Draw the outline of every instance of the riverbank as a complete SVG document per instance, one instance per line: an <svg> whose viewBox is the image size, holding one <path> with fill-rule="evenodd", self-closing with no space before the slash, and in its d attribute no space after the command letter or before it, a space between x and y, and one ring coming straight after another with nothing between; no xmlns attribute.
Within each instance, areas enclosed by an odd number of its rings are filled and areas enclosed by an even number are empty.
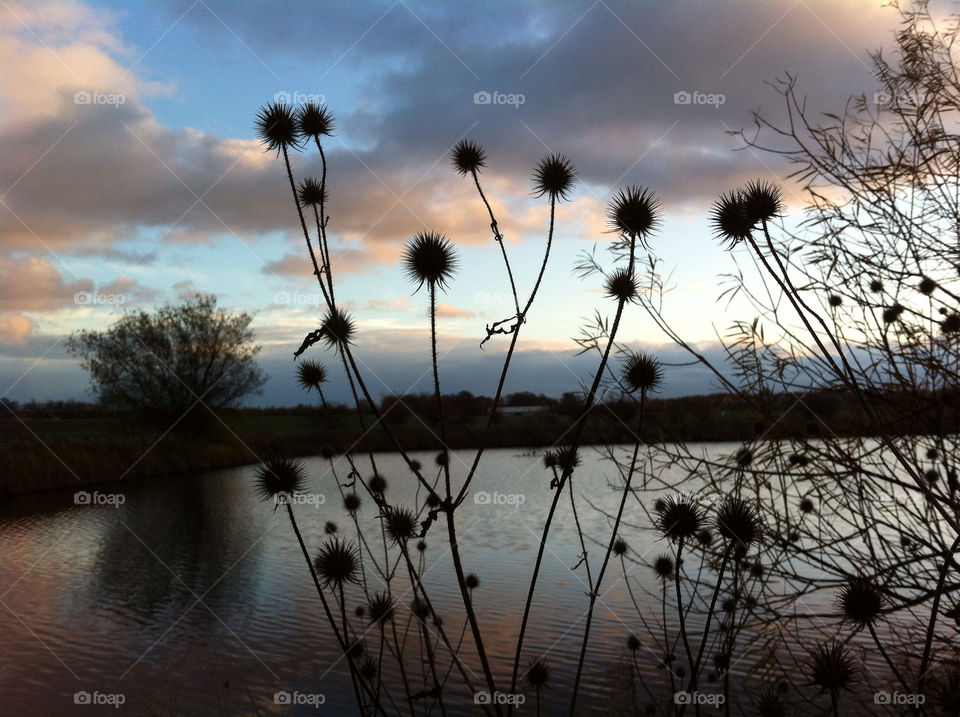
<svg viewBox="0 0 960 717"><path fill-rule="evenodd" d="M350 446L354 451L395 449L385 432L373 424L370 410L362 428L356 413L339 406L327 412L304 406L284 409L236 409L222 412L218 417L203 413L200 424L150 429L131 417L94 413L64 415L25 412L0 418L0 496L118 481L128 478L208 470L256 463L272 451L296 456L315 455L338 446ZM812 395L799 402L791 394L774 398L765 415L725 395L648 400L641 437L647 443L687 441L693 442L744 441L759 438L776 439L869 433L849 402L836 394ZM488 447L545 447L561 442L576 416L576 407L558 405L535 411L496 415L487 443ZM633 443L638 422L637 405L621 402L596 406L584 432L583 445ZM402 445L409 450L438 450L440 429L425 410L414 413L405 402L401 407L381 407L385 420ZM452 448L472 448L482 442L487 415L452 410L455 404L452 396L446 418L447 444Z"/></svg>

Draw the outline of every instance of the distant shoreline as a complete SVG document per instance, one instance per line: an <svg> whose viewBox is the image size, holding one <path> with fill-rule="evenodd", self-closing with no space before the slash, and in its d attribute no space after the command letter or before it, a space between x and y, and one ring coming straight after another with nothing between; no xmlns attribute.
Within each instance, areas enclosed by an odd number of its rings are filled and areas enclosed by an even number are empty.
<svg viewBox="0 0 960 717"><path fill-rule="evenodd" d="M201 423L170 430L148 429L128 416L91 412L80 415L19 415L0 418L0 496L111 482L127 478L212 470L250 464L275 451L295 456L319 455L339 444L356 451L390 451L395 449L385 432L375 427L369 410L362 431L356 413L340 406L326 412L309 406L281 409L229 409L215 417L205 411ZM642 437L646 443L775 440L873 434L844 394L823 392L807 395L800 401L791 394L765 398L770 408L765 415L726 394L648 400ZM491 448L541 449L555 444L575 419L577 408L556 403L547 410L515 411L496 417L486 444ZM622 402L596 405L584 433L582 445L623 444L635 441L637 405ZM404 397L403 406L384 411L384 419L401 444L408 450L439 450L438 429L427 412L413 407L419 397ZM453 449L472 449L481 443L488 416L457 412L452 397L445 418L449 446ZM908 426L886 426L895 435L931 432L916 419Z"/></svg>

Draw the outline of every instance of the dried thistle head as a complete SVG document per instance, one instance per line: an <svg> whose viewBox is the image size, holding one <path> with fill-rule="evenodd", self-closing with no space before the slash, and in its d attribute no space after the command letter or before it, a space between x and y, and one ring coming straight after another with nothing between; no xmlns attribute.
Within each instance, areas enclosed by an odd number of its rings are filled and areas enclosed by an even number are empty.
<svg viewBox="0 0 960 717"><path fill-rule="evenodd" d="M320 392L320 386L327 381L327 373L326 369L321 363L310 360L305 360L299 363L297 370L297 381L302 388L307 391L314 389Z"/></svg>
<svg viewBox="0 0 960 717"><path fill-rule="evenodd" d="M607 212L609 226L615 231L627 237L636 237L640 239L642 245L646 247L646 239L659 225L661 218L661 210L659 202L649 189L636 186L631 186L619 191L609 203Z"/></svg>
<svg viewBox="0 0 960 717"><path fill-rule="evenodd" d="M657 511L656 525L663 536L673 541L686 540L694 537L700 529L703 519L703 513L699 502L691 497L680 495L678 496L669 496L665 499L661 510Z"/></svg>
<svg viewBox="0 0 960 717"><path fill-rule="evenodd" d="M370 623L382 626L394 618L396 613L396 604L392 596L387 591L374 593L368 600L366 606L366 613Z"/></svg>
<svg viewBox="0 0 960 717"><path fill-rule="evenodd" d="M317 576L324 588L332 586L338 589L349 583L358 584L360 580L360 559L359 552L356 546L350 542L337 538L328 541L321 546L313 562Z"/></svg>
<svg viewBox="0 0 960 717"><path fill-rule="evenodd" d="M302 180L297 189L297 194L299 201L302 206L319 206L326 203L327 199L327 194L325 188L320 181L315 178L309 177Z"/></svg>
<svg viewBox="0 0 960 717"><path fill-rule="evenodd" d="M630 392L640 391L642 395L657 390L663 380L663 372L659 361L646 353L641 352L628 354L621 369L621 378Z"/></svg>
<svg viewBox="0 0 960 717"><path fill-rule="evenodd" d="M543 467L548 470L553 468L557 466L557 457L555 452L551 450L548 450L543 453L542 460Z"/></svg>
<svg viewBox="0 0 960 717"><path fill-rule="evenodd" d="M616 300L626 302L631 302L637 297L639 289L638 285L631 270L625 267L621 267L616 269L606 277L605 284L605 292L607 296Z"/></svg>
<svg viewBox="0 0 960 717"><path fill-rule="evenodd" d="M486 155L482 148L476 143L470 140L463 139L456 144L451 153L451 160L456 170L460 175L475 174L482 168L486 166Z"/></svg>
<svg viewBox="0 0 960 717"><path fill-rule="evenodd" d="M328 311L321 323L322 339L328 348L332 348L338 351L345 351L346 347L351 343L355 332L355 322L343 309L336 308Z"/></svg>
<svg viewBox="0 0 960 717"><path fill-rule="evenodd" d="M535 168L533 177L534 195L538 197L548 195L552 201L558 199L564 200L568 199L568 193L572 188L575 182L575 169L573 163L567 158L558 154L552 154L542 159Z"/></svg>
<svg viewBox="0 0 960 717"><path fill-rule="evenodd" d="M629 547L626 541L622 537L617 537L613 544L612 549L613 554L619 557L623 555L628 551Z"/></svg>
<svg viewBox="0 0 960 717"><path fill-rule="evenodd" d="M849 579L840 592L838 598L839 607L844 618L858 630L871 626L879 619L884 605L884 596L879 587L870 579L863 577L854 577Z"/></svg>
<svg viewBox="0 0 960 717"><path fill-rule="evenodd" d="M937 283L931 278L927 277L923 277L918 286L919 292L929 297L937 287Z"/></svg>
<svg viewBox="0 0 960 717"><path fill-rule="evenodd" d="M750 238L755 223L751 219L740 192L733 191L722 195L714 204L711 210L711 221L714 226L715 235L731 249L741 242Z"/></svg>
<svg viewBox="0 0 960 717"><path fill-rule="evenodd" d="M811 683L816 686L833 694L837 693L841 690L850 689L856 679L857 669L854 659L848 648L842 642L833 641L829 643L818 642L810 656L808 667Z"/></svg>
<svg viewBox="0 0 960 717"><path fill-rule="evenodd" d="M656 576L662 580L666 580L672 578L674 573L674 562L671 556L664 554L659 554L654 561L653 566Z"/></svg>
<svg viewBox="0 0 960 717"><path fill-rule="evenodd" d="M387 485L386 479L378 473L376 473L368 480L368 487L371 493L377 495L381 495L386 491Z"/></svg>
<svg viewBox="0 0 960 717"><path fill-rule="evenodd" d="M256 491L262 500L271 500L283 495L290 496L301 492L306 485L307 475L306 469L301 461L280 454L276 454L266 458L257 471L255 479Z"/></svg>
<svg viewBox="0 0 960 717"><path fill-rule="evenodd" d="M279 152L285 149L299 149L301 137L295 114L291 106L283 102L274 102L259 108L255 123L255 129L268 150Z"/></svg>
<svg viewBox="0 0 960 717"><path fill-rule="evenodd" d="M950 335L960 333L960 314L954 312L947 315L940 323L940 328L943 333Z"/></svg>
<svg viewBox="0 0 960 717"><path fill-rule="evenodd" d="M529 688L536 690L544 689L548 684L550 677L550 670L547 662L541 658L534 661L529 665L524 675L524 681Z"/></svg>
<svg viewBox="0 0 960 717"><path fill-rule="evenodd" d="M899 320L905 309L902 305L896 302L893 305L885 309L882 314L882 318L883 322L888 324Z"/></svg>
<svg viewBox="0 0 960 717"><path fill-rule="evenodd" d="M426 282L431 289L439 287L442 291L457 268L457 259L451 242L442 235L434 232L421 232L409 240L405 246L403 259L408 277L417 284L417 290Z"/></svg>
<svg viewBox="0 0 960 717"><path fill-rule="evenodd" d="M572 446L564 446L556 449L555 452L557 461L557 465L561 470L562 473L569 473L579 466L581 462L579 451Z"/></svg>
<svg viewBox="0 0 960 717"><path fill-rule="evenodd" d="M468 590L472 590L476 589L479 585L479 580L478 576L474 573L469 573L465 578L464 583Z"/></svg>
<svg viewBox="0 0 960 717"><path fill-rule="evenodd" d="M715 517L715 528L721 536L735 545L747 547L760 539L760 523L758 515L753 503L738 497L729 497L721 505Z"/></svg>
<svg viewBox="0 0 960 717"><path fill-rule="evenodd" d="M383 513L383 518L385 530L393 545L404 544L409 540L417 537L419 525L416 513L411 509L401 506L386 506Z"/></svg>
<svg viewBox="0 0 960 717"><path fill-rule="evenodd" d="M313 101L309 101L299 107L296 113L296 121L299 132L303 137L312 138L318 141L321 136L330 136L334 135L335 124L333 116L329 109L325 105Z"/></svg>
<svg viewBox="0 0 960 717"><path fill-rule="evenodd" d="M361 506L361 498L355 493L349 493L344 496L343 502L345 510L352 515L356 513Z"/></svg>
<svg viewBox="0 0 960 717"><path fill-rule="evenodd" d="M780 188L765 180L759 179L749 182L741 192L741 200L748 216L753 225L770 220L781 215L783 210L782 193Z"/></svg>

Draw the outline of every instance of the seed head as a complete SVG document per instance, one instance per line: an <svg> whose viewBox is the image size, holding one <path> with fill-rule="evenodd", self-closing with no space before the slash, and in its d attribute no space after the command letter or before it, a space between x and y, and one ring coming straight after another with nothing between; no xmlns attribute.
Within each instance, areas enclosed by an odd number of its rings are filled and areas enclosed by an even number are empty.
<svg viewBox="0 0 960 717"><path fill-rule="evenodd" d="M558 198L564 200L568 199L568 194L575 182L575 170L571 161L562 155L555 154L542 158L535 169L533 177L534 191L535 196L549 195L550 199L554 201Z"/></svg>
<svg viewBox="0 0 960 717"><path fill-rule="evenodd" d="M857 670L853 657L846 646L842 642L833 641L829 643L818 642L810 658L808 667L811 683L835 695L842 689L849 689L855 681Z"/></svg>
<svg viewBox="0 0 960 717"><path fill-rule="evenodd" d="M345 350L346 346L351 343L355 330L354 320L343 310L336 308L327 313L321 322L322 338L327 347L340 351Z"/></svg>
<svg viewBox="0 0 960 717"><path fill-rule="evenodd" d="M307 391L314 389L320 392L320 386L327 381L327 372L325 368L321 363L310 360L305 360L299 363L297 370L297 381L302 388Z"/></svg>
<svg viewBox="0 0 960 717"><path fill-rule="evenodd" d="M524 680L528 687L535 690L543 689L547 686L550 676L550 671L547 662L542 659L537 659L530 664L524 676Z"/></svg>
<svg viewBox="0 0 960 717"><path fill-rule="evenodd" d="M306 484L307 472L301 461L278 454L266 458L256 472L256 491L263 501L274 499L281 495L291 496L301 492Z"/></svg>
<svg viewBox="0 0 960 717"><path fill-rule="evenodd" d="M359 584L359 564L360 558L358 549L351 543L337 538L328 541L322 545L313 561L317 576L324 588L332 586L338 589L349 583Z"/></svg>
<svg viewBox="0 0 960 717"><path fill-rule="evenodd" d="M923 277L918 285L918 289L922 294L930 296L937 287L937 283L932 279L928 277Z"/></svg>
<svg viewBox="0 0 960 717"><path fill-rule="evenodd" d="M618 537L614 542L612 548L613 554L619 557L625 554L628 550L628 545L623 538Z"/></svg>
<svg viewBox="0 0 960 717"><path fill-rule="evenodd" d="M711 218L716 236L722 241L727 243L730 249L750 237L755 223L751 220L740 193L734 191L720 196L711 209Z"/></svg>
<svg viewBox="0 0 960 717"><path fill-rule="evenodd" d="M613 230L627 237L638 237L646 248L646 237L657 228L661 219L661 209L658 201L649 189L635 186L631 186L619 191L608 205L608 223Z"/></svg>
<svg viewBox="0 0 960 717"><path fill-rule="evenodd" d="M664 501L663 509L658 511L656 524L662 535L673 541L686 540L696 535L703 520L703 515L699 502L692 498L680 495L680 496L668 496Z"/></svg>
<svg viewBox="0 0 960 717"><path fill-rule="evenodd" d="M376 624L383 625L394 618L396 611L396 605L392 596L386 592L377 592L372 595L367 602L366 607L366 611L370 624Z"/></svg>
<svg viewBox="0 0 960 717"><path fill-rule="evenodd" d="M325 105L310 101L297 108L296 117L297 125L300 134L304 137L318 140L322 136L333 136L335 125L333 115Z"/></svg>
<svg viewBox="0 0 960 717"><path fill-rule="evenodd" d="M942 333L950 335L960 333L960 314L954 312L946 316L943 321L941 321L940 326Z"/></svg>
<svg viewBox="0 0 960 717"><path fill-rule="evenodd" d="M383 516L386 533L394 545L403 544L417 536L419 527L416 513L411 509L401 506L387 506L384 510Z"/></svg>
<svg viewBox="0 0 960 717"><path fill-rule="evenodd" d="M355 493L349 493L344 496L344 507L349 514L355 514L359 509L361 505L361 498Z"/></svg>
<svg viewBox="0 0 960 717"><path fill-rule="evenodd" d="M375 474L368 480L368 486L371 493L381 495L384 493L387 487L387 481L381 474Z"/></svg>
<svg viewBox="0 0 960 717"><path fill-rule="evenodd" d="M286 148L299 149L301 137L294 112L289 104L282 102L274 102L259 109L255 123L256 130L267 149L279 153Z"/></svg>
<svg viewBox="0 0 960 717"><path fill-rule="evenodd" d="M674 568L674 560L668 555L662 554L657 556L654 562L654 571L659 579L666 580L673 576Z"/></svg>
<svg viewBox="0 0 960 717"><path fill-rule="evenodd" d="M900 319L900 317L904 311L904 307L897 302L894 303L894 304L883 311L882 316L884 323L892 323Z"/></svg>
<svg viewBox="0 0 960 717"><path fill-rule="evenodd" d="M726 499L719 509L715 519L715 526L717 531L722 537L738 546L747 547L759 539L760 533L759 517L753 504L741 498L731 497Z"/></svg>
<svg viewBox="0 0 960 717"><path fill-rule="evenodd" d="M299 201L302 206L319 206L326 203L327 199L326 189L322 185L320 181L314 178L305 178L298 186L297 194Z"/></svg>
<svg viewBox="0 0 960 717"><path fill-rule="evenodd" d="M881 590L874 582L867 578L861 577L855 577L849 579L838 595L838 601L843 617L852 624L858 630L871 626L879 619L884 603L884 598Z"/></svg>
<svg viewBox="0 0 960 717"><path fill-rule="evenodd" d="M465 578L464 582L466 587L470 590L476 589L479 584L479 579L477 575L473 573L469 573Z"/></svg>
<svg viewBox="0 0 960 717"><path fill-rule="evenodd" d="M753 225L770 220L782 214L783 207L782 200L782 190L766 180L758 180L750 181L742 191L741 200L748 216Z"/></svg>
<svg viewBox="0 0 960 717"><path fill-rule="evenodd" d="M457 172L462 175L478 173L481 168L486 167L486 155L482 148L477 144L470 140L465 139L458 142L453 149L451 153L451 159Z"/></svg>
<svg viewBox="0 0 960 717"><path fill-rule="evenodd" d="M660 362L652 356L642 352L629 354L623 364L621 371L622 378L628 390L632 392L639 391L643 394L657 390L663 380L663 372Z"/></svg>
<svg viewBox="0 0 960 717"><path fill-rule="evenodd" d="M451 242L440 234L433 232L421 232L409 240L404 250L403 259L407 276L416 283L418 289L426 282L430 288L445 289L449 280L457 268L457 260Z"/></svg>
<svg viewBox="0 0 960 717"><path fill-rule="evenodd" d="M627 268L621 267L614 270L610 275L606 277L605 286L605 292L608 297L625 302L631 302L637 297L638 291L638 285L632 272Z"/></svg>

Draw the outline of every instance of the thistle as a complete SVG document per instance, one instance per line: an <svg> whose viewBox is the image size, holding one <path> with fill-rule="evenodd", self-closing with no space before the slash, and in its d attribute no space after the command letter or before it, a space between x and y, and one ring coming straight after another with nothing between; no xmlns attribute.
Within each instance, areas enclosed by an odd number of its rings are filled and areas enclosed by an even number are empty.
<svg viewBox="0 0 960 717"><path fill-rule="evenodd" d="M674 561L669 555L661 554L655 560L653 565L654 571L657 577L665 581L669 579L673 576L674 568Z"/></svg>
<svg viewBox="0 0 960 717"><path fill-rule="evenodd" d="M610 275L606 277L605 286L605 292L608 297L625 302L633 301L637 297L639 289L637 283L631 270L627 268L622 267L614 270Z"/></svg>
<svg viewBox="0 0 960 717"><path fill-rule="evenodd" d="M361 498L355 493L347 493L344 497L343 501L345 510L352 515L358 511L361 505Z"/></svg>
<svg viewBox="0 0 960 717"><path fill-rule="evenodd" d="M409 240L404 250L403 260L408 277L417 284L417 291L426 282L431 290L439 288L443 291L457 267L457 260L451 242L443 236L434 232L421 232Z"/></svg>
<svg viewBox="0 0 960 717"><path fill-rule="evenodd" d="M259 109L256 119L255 126L257 132L267 149L279 153L288 148L299 149L301 136L294 112L290 106L283 102L275 102Z"/></svg>
<svg viewBox="0 0 960 717"><path fill-rule="evenodd" d="M575 182L575 171L574 166L570 160L560 154L553 154L541 160L535 169L533 177L534 196L539 197L547 194L552 201L568 199L568 194Z"/></svg>
<svg viewBox="0 0 960 717"><path fill-rule="evenodd" d="M838 601L843 617L858 630L868 627L872 627L879 618L881 614L884 602L883 594L877 585L867 578L861 577L850 578L839 594Z"/></svg>
<svg viewBox="0 0 960 717"><path fill-rule="evenodd" d="M565 446L555 450L557 465L563 473L571 473L576 467L580 465L581 460L578 450L571 446Z"/></svg>
<svg viewBox="0 0 960 717"><path fill-rule="evenodd" d="M321 136L333 136L335 125L333 115L325 105L310 101L299 107L296 113L296 125L300 134L304 137L314 139L318 141Z"/></svg>
<svg viewBox="0 0 960 717"><path fill-rule="evenodd" d="M783 209L782 198L782 191L771 183L764 180L755 180L748 183L741 193L741 201L747 216L753 225L770 220L781 215Z"/></svg>
<svg viewBox="0 0 960 717"><path fill-rule="evenodd" d="M739 547L747 547L758 540L760 536L760 523L755 507L749 502L740 498L732 497L725 500L718 511L715 520L715 526L718 533L724 538Z"/></svg>
<svg viewBox="0 0 960 717"><path fill-rule="evenodd" d="M932 279L928 277L923 277L918 286L919 292L929 297L937 287L937 283Z"/></svg>
<svg viewBox="0 0 960 717"><path fill-rule="evenodd" d="M886 323L892 323L900 319L901 315L905 310L903 306L895 302L893 305L885 309L882 314L882 320Z"/></svg>
<svg viewBox="0 0 960 717"><path fill-rule="evenodd" d="M337 351L344 351L348 344L352 343L352 339L355 332L355 325L353 319L345 312L339 308L335 308L327 313L322 321L320 330L322 339L328 348L332 348Z"/></svg>
<svg viewBox="0 0 960 717"><path fill-rule="evenodd" d="M473 573L469 573L465 578L464 585L470 590L476 589L479 585L479 579L477 575Z"/></svg>
<svg viewBox="0 0 960 717"><path fill-rule="evenodd" d="M686 540L695 536L700 529L703 518L702 511L698 502L694 499L683 496L669 496L665 500L661 510L657 511L656 526L664 536L672 541Z"/></svg>
<svg viewBox="0 0 960 717"><path fill-rule="evenodd" d="M655 230L661 221L661 209L658 201L649 189L635 186L631 186L619 191L608 205L608 223L611 229L627 237L635 237L639 238L643 246L647 248L646 237Z"/></svg>
<svg viewBox="0 0 960 717"><path fill-rule="evenodd" d="M810 658L809 665L810 677L812 684L831 693L834 698L842 690L849 689L855 680L857 672L854 660L847 647L842 643L834 641L830 643L818 642Z"/></svg>
<svg viewBox="0 0 960 717"><path fill-rule="evenodd" d="M451 153L451 160L457 172L462 175L477 173L480 169L486 166L486 155L482 148L477 144L470 140L463 139L459 141L455 146Z"/></svg>
<svg viewBox="0 0 960 717"><path fill-rule="evenodd" d="M335 538L322 545L314 560L314 566L319 580L324 588L332 586L338 589L349 583L359 584L359 566L360 558L358 549L351 543Z"/></svg>
<svg viewBox="0 0 960 717"><path fill-rule="evenodd" d="M415 512L407 507L387 506L384 510L383 517L386 533L394 545L405 544L409 540L416 537L418 533L418 521Z"/></svg>
<svg viewBox="0 0 960 717"><path fill-rule="evenodd" d="M663 378L663 372L659 361L645 353L631 353L626 358L621 370L621 376L629 391L633 392L640 391L642 395L652 391L656 391L662 382Z"/></svg>
<svg viewBox="0 0 960 717"><path fill-rule="evenodd" d="M542 659L537 659L530 664L525 674L525 681L528 686L533 689L538 690L545 688L549 682L550 672L548 664Z"/></svg>
<svg viewBox="0 0 960 717"><path fill-rule="evenodd" d="M751 219L747 209L743 202L742 197L737 191L721 195L711 208L711 221L714 226L715 233L720 240L726 242L731 249L741 242L750 238L755 223Z"/></svg>
<svg viewBox="0 0 960 717"><path fill-rule="evenodd" d="M280 496L290 496L301 492L306 484L307 472L301 461L281 455L274 455L266 458L261 466L257 469L256 478L256 491L262 500L276 499Z"/></svg>
<svg viewBox="0 0 960 717"><path fill-rule="evenodd" d="M940 324L941 331L945 334L955 334L960 333L960 314L955 312L946 316L946 317Z"/></svg>
<svg viewBox="0 0 960 717"><path fill-rule="evenodd" d="M366 605L366 613L371 624L377 624L382 627L385 623L391 621L395 617L396 611L396 605L391 595L386 592L377 592L370 597Z"/></svg>
<svg viewBox="0 0 960 717"><path fill-rule="evenodd" d="M376 495L381 495L386 491L387 485L386 479L381 474L374 474L369 480L368 485L370 492Z"/></svg>
<svg viewBox="0 0 960 717"><path fill-rule="evenodd" d="M299 201L302 206L319 206L326 203L327 199L326 189L322 186L321 182L314 178L304 178L298 187L297 194Z"/></svg>
<svg viewBox="0 0 960 717"><path fill-rule="evenodd" d="M320 392L320 386L327 381L327 373L326 369L322 364L307 359L299 364L297 370L297 381L302 388L307 391L314 389Z"/></svg>
<svg viewBox="0 0 960 717"><path fill-rule="evenodd" d="M628 551L629 547L625 540L619 537L613 542L612 553L618 557L624 555Z"/></svg>

